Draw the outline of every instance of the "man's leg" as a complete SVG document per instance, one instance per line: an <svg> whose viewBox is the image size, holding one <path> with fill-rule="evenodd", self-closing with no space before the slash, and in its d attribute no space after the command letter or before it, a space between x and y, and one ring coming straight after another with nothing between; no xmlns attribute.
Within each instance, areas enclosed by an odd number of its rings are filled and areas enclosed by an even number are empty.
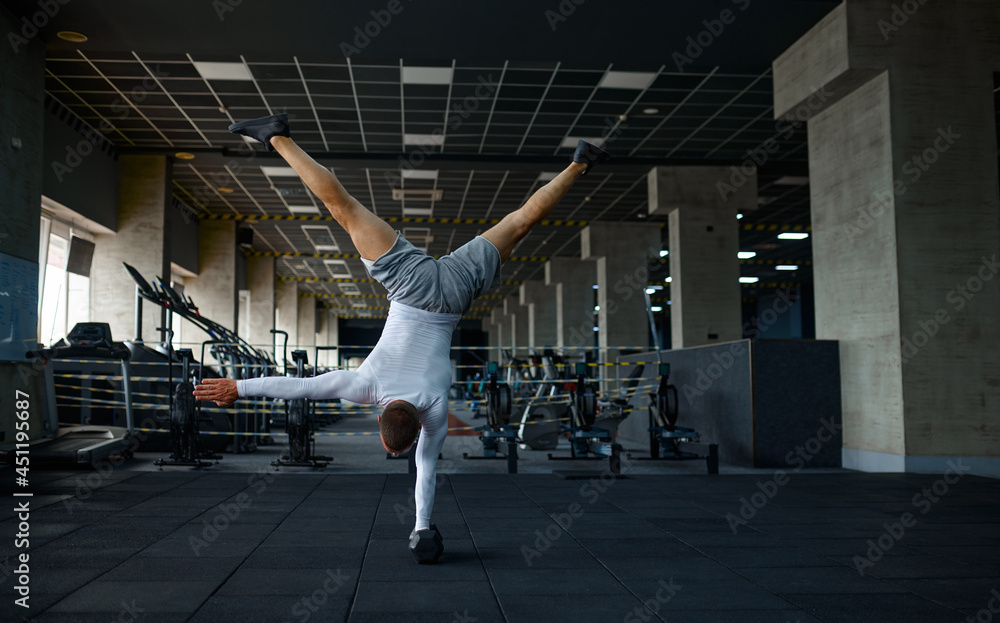
<svg viewBox="0 0 1000 623"><path fill-rule="evenodd" d="M308 155L290 138L283 136L272 136L269 143L295 171L314 194L322 200L332 215L351 237L353 244L364 259L376 260L393 246L396 239L396 232L390 225L371 212L350 195L332 172L318 163Z"/></svg>
<svg viewBox="0 0 1000 623"><path fill-rule="evenodd" d="M522 207L506 216L496 225L481 235L495 245L501 256L501 262L505 262L510 256L515 246L534 226L547 217L576 181L589 166L585 163L573 162L555 178L537 190Z"/></svg>

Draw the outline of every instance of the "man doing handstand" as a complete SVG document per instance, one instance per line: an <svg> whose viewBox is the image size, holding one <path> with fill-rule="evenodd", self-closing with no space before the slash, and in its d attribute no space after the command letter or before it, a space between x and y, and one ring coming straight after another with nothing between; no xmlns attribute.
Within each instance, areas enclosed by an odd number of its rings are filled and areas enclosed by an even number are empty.
<svg viewBox="0 0 1000 623"><path fill-rule="evenodd" d="M415 458L417 473L415 492L416 516L415 531L429 529L434 497L436 462L447 435L447 394L452 383L449 351L454 328L475 299L499 283L501 264L508 259L517 243L537 224L545 219L581 175L609 157L606 152L581 140L570 165L547 184L538 189L521 208L505 216L499 223L448 255L434 259L405 240L391 226L350 196L334 174L307 155L289 136L287 115L281 114L234 124L229 130L260 140L269 150L278 151L347 232L371 275L388 290L389 314L378 343L357 371L332 371L313 378L270 377L242 380L205 379L195 388L194 397L226 406L245 396L319 400L340 398L356 403L384 405L378 424L382 443L387 452L402 454L410 448L422 427Z"/></svg>

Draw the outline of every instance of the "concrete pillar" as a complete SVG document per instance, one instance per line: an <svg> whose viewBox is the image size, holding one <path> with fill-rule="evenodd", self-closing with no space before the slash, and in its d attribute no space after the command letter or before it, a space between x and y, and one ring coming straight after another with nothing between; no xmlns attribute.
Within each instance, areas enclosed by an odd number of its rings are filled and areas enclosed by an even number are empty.
<svg viewBox="0 0 1000 623"><path fill-rule="evenodd" d="M520 350L523 355L527 347L528 331L527 311L521 307L518 296L513 295L504 298L503 303L505 328L509 329L509 336L505 341L504 348L509 349L512 356L517 357Z"/></svg>
<svg viewBox="0 0 1000 623"><path fill-rule="evenodd" d="M290 280L279 280L277 284L276 301L276 329L288 332L288 363L291 364L291 358L290 353L298 342L298 286L296 281ZM283 349L284 337L279 335L277 339L277 344L279 359L283 356Z"/></svg>
<svg viewBox="0 0 1000 623"><path fill-rule="evenodd" d="M837 7L774 62L775 116L784 119L808 119L817 338L840 340L845 467L873 471L941 472L957 456L976 473L1000 476L1000 427L995 425L1000 406L1000 357L995 346L1000 340L1000 291L995 280L1000 224L993 72L1000 68L1000 7L994 3L959 0L947 3L925 3L908 13L886 1L851 1Z"/></svg>
<svg viewBox="0 0 1000 623"><path fill-rule="evenodd" d="M743 184L731 184L731 167L685 167L655 167L648 175L649 215L669 215L669 256L671 281L671 342L674 349L742 339L738 220L737 213L748 212L757 207L757 171L744 176Z"/></svg>
<svg viewBox="0 0 1000 623"><path fill-rule="evenodd" d="M163 278L169 281L171 274L168 233L168 217L175 212L168 205L171 199L171 168L166 156L124 155L119 157L120 186L118 224L116 234L95 235L95 248L91 270L90 317L98 321L108 322L115 340L142 338L149 342L159 342L162 336L155 330L163 325L165 317L163 308L146 301L143 306L142 336L134 336L135 300L135 284L122 265L123 261L133 266L149 282ZM193 327L187 335L195 335ZM187 286L185 292L191 294Z"/></svg>
<svg viewBox="0 0 1000 623"><path fill-rule="evenodd" d="M198 307L201 315L233 331L244 333L239 327L238 315L239 303L237 277L237 252L236 223L231 221L217 221L207 220L200 223L199 266L198 276L185 282L185 291Z"/></svg>
<svg viewBox="0 0 1000 623"><path fill-rule="evenodd" d="M309 361L312 362L314 353L313 348L316 344L316 306L317 301L316 297L300 294L298 298L298 322L297 331L298 339L296 343L296 349L306 349L309 353Z"/></svg>
<svg viewBox="0 0 1000 623"><path fill-rule="evenodd" d="M322 344L326 346L335 346L339 347L339 318L327 309L319 315L323 319L322 336ZM320 359L326 367L333 367L337 365L339 361L339 354L338 350L327 350L324 355L321 351Z"/></svg>
<svg viewBox="0 0 1000 623"><path fill-rule="evenodd" d="M267 352L272 352L274 340L270 330L275 328L275 305L276 301L275 258L251 256L247 258L247 285L250 292L250 301L249 326L241 332L255 348Z"/></svg>
<svg viewBox="0 0 1000 623"><path fill-rule="evenodd" d="M594 307L595 294L593 286L597 284L597 274L596 261L556 257L545 262L545 283L555 289L556 307L556 345L561 348L570 347L590 347L593 343L593 328L595 324Z"/></svg>
<svg viewBox="0 0 1000 623"><path fill-rule="evenodd" d="M490 325L489 344L491 348L489 355L488 360L502 363L501 350L504 344L505 336L509 331L504 332L504 314L502 304L492 308L490 314Z"/></svg>
<svg viewBox="0 0 1000 623"><path fill-rule="evenodd" d="M649 277L648 261L658 256L661 245L660 227L656 224L621 222L600 222L588 225L581 233L581 253L583 259L596 259L598 294L598 338L601 362L616 362L619 350L615 347L648 348L650 340L650 331L644 293Z"/></svg>
<svg viewBox="0 0 1000 623"><path fill-rule="evenodd" d="M527 345L534 349L553 348L557 342L557 324L555 287L546 285L544 281L526 281L519 286L519 299L523 314L527 316Z"/></svg>

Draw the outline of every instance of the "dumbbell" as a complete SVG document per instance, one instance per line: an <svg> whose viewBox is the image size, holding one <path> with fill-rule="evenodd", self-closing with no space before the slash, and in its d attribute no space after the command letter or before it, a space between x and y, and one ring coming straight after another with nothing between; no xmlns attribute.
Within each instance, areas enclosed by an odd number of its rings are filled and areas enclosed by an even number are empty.
<svg viewBox="0 0 1000 623"><path fill-rule="evenodd" d="M409 540L409 548L412 556L418 564L432 564L437 562L443 552L443 539L436 525L432 524L429 529L411 532Z"/></svg>

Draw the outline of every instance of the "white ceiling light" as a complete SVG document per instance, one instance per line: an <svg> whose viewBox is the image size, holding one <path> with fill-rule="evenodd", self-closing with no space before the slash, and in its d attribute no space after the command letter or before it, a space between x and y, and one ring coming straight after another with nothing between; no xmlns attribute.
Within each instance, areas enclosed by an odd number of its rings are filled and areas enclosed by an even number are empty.
<svg viewBox="0 0 1000 623"><path fill-rule="evenodd" d="M604 88L610 88L642 90L648 88L655 78L657 74L650 72L608 71L604 76L598 86Z"/></svg>
<svg viewBox="0 0 1000 623"><path fill-rule="evenodd" d="M436 180L438 177L438 170L428 170L408 169L404 169L401 173L403 179L423 179Z"/></svg>
<svg viewBox="0 0 1000 623"><path fill-rule="evenodd" d="M778 239L795 240L800 240L808 238L809 234L807 233L785 232L778 235Z"/></svg>
<svg viewBox="0 0 1000 623"><path fill-rule="evenodd" d="M317 252L326 252L339 253L340 249L338 244L332 235L332 232L328 226L316 225L303 225L301 228Z"/></svg>
<svg viewBox="0 0 1000 623"><path fill-rule="evenodd" d="M361 294L360 290L356 284L350 283L337 283L338 287L342 294L347 295L352 295L356 296Z"/></svg>
<svg viewBox="0 0 1000 623"><path fill-rule="evenodd" d="M345 260L335 259L323 259L324 263L334 278L352 278L353 276Z"/></svg>
<svg viewBox="0 0 1000 623"><path fill-rule="evenodd" d="M288 206L288 210L293 214L304 214L317 215L320 213L317 207L312 205L303 205L301 206Z"/></svg>
<svg viewBox="0 0 1000 623"><path fill-rule="evenodd" d="M738 259L750 259L756 256L756 252L738 252Z"/></svg>
<svg viewBox="0 0 1000 623"><path fill-rule="evenodd" d="M759 281L759 277L740 277L738 282L745 284L750 284L755 283Z"/></svg>
<svg viewBox="0 0 1000 623"><path fill-rule="evenodd" d="M665 257L669 255L669 250L660 250L659 252L659 256L661 257Z"/></svg>
<svg viewBox="0 0 1000 623"><path fill-rule="evenodd" d="M416 134L404 133L404 145L425 146L439 146L444 144L445 138L443 134Z"/></svg>
<svg viewBox="0 0 1000 623"><path fill-rule="evenodd" d="M263 174L269 177L297 177L298 175L291 167L283 166L259 166Z"/></svg>
<svg viewBox="0 0 1000 623"><path fill-rule="evenodd" d="M672 281L672 277L669 276L664 279L665 284L666 283L671 283Z"/></svg>
<svg viewBox="0 0 1000 623"><path fill-rule="evenodd" d="M788 271L794 271L799 269L799 265L779 265L775 266L775 270Z"/></svg>
<svg viewBox="0 0 1000 623"><path fill-rule="evenodd" d="M744 215L742 213L738 213L737 216L737 218L738 220L743 218Z"/></svg>
<svg viewBox="0 0 1000 623"><path fill-rule="evenodd" d="M231 62L199 62L195 61L194 65L199 74L206 80L217 80L250 81L254 79L247 65L243 63Z"/></svg>
<svg viewBox="0 0 1000 623"><path fill-rule="evenodd" d="M652 312L661 312L663 308L660 306L652 306L651 309Z"/></svg>
<svg viewBox="0 0 1000 623"><path fill-rule="evenodd" d="M809 180L808 176L790 176L786 175L775 180L773 185L782 185L799 186L808 184Z"/></svg>
<svg viewBox="0 0 1000 623"><path fill-rule="evenodd" d="M560 146L565 148L566 147L576 148L576 147L580 139L599 147L603 146L605 139L598 137L578 137L568 137L562 140Z"/></svg>
<svg viewBox="0 0 1000 623"><path fill-rule="evenodd" d="M651 287L645 289L645 293L648 294L653 294L655 291L655 289Z"/></svg>
<svg viewBox="0 0 1000 623"><path fill-rule="evenodd" d="M658 109L654 107L647 107L642 110L643 113L651 115L659 113L659 109Z"/></svg>
<svg viewBox="0 0 1000 623"><path fill-rule="evenodd" d="M404 66L402 69L402 82L405 84L428 84L447 85L452 82L453 75L453 71L451 67Z"/></svg>

